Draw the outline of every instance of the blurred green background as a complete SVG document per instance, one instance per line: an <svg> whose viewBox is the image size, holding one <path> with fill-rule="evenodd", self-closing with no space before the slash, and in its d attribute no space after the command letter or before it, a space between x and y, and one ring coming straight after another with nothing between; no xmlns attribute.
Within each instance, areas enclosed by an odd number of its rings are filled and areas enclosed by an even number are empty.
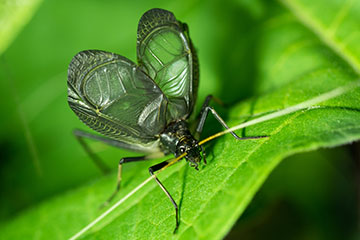
<svg viewBox="0 0 360 240"><path fill-rule="evenodd" d="M147 9L158 7L172 11L178 19L189 24L191 37L198 51L200 66L199 106L207 94L214 94L230 105L260 93L262 88L257 85L257 43L261 37L258 26L280 8L271 1L250 0L202 1L158 1L148 0L118 1L114 0L98 1L92 0L64 1L46 0L36 5L37 1L16 1L19 6L13 7L15 1L1 0L0 5L0 19L15 22L6 33L15 37L5 48L0 57L0 98L2 112L0 138L0 183L0 221L5 222L23 210L50 197L95 179L101 174L73 137L72 132L74 128L87 129L71 111L67 104L67 67L72 57L81 50L98 49L115 52L136 61L136 33L138 20ZM359 230L359 164L360 160L359 145L348 146L298 155L285 160L272 174L247 210L228 235L227 239L276 239L352 239ZM118 159L134 154L91 142L92 148L116 171ZM17 15L8 13L16 13L26 8L31 19L27 24L25 13Z"/></svg>

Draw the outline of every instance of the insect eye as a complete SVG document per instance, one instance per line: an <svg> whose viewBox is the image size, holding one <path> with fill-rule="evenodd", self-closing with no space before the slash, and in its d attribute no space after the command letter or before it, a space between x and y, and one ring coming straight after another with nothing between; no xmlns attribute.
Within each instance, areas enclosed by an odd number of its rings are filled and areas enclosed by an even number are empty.
<svg viewBox="0 0 360 240"><path fill-rule="evenodd" d="M180 147L179 151L180 149L180 153L184 153L185 151L185 147Z"/></svg>

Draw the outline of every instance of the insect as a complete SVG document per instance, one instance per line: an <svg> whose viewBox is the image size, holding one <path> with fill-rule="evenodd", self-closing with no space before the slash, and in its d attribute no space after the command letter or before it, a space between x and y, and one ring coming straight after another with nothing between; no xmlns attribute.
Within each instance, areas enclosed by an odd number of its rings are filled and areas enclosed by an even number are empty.
<svg viewBox="0 0 360 240"><path fill-rule="evenodd" d="M143 153L144 156L123 158L119 161L117 183L116 189L107 202L112 199L120 189L121 183L122 165L126 163L147 160L155 156L173 154L177 157L186 154L184 158L189 164L197 170L202 159L206 165L206 153L198 141L209 111L228 130L226 123L209 104L212 96L208 96L203 104L198 117L198 122L194 133L189 130L188 120L193 111L197 96L199 73L198 59L190 37L187 25L177 20L172 12L161 9L152 9L143 14L138 25L137 36L137 65L129 59L114 53L96 50L89 50L80 52L72 59L68 71L68 103L80 120L103 136L95 135L78 130L74 132L80 142L91 155L97 165L105 171L105 167L86 145L82 138L98 140L113 146ZM153 173L168 166L170 159L148 168L150 173L173 204L175 210L176 226L174 232L178 229L180 223L177 204L165 187ZM252 139L261 137L248 137L240 138L235 133L231 132L236 139Z"/></svg>

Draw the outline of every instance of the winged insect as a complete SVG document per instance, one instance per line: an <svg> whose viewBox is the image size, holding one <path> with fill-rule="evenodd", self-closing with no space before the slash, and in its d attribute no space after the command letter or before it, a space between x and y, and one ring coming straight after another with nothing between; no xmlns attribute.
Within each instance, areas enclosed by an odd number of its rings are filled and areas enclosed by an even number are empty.
<svg viewBox="0 0 360 240"><path fill-rule="evenodd" d="M151 156L162 154L173 154L177 157L183 155L186 161L197 170L202 159L206 163L205 152L198 140L209 112L228 130L226 123L209 104L212 96L207 97L199 113L197 126L194 132L189 131L188 120L193 111L197 96L199 73L198 59L190 37L187 25L177 20L171 12L161 9L152 9L143 14L138 25L137 38L137 64L126 58L117 54L98 50L89 50L80 52L72 59L68 71L68 102L71 108L83 123L103 135L95 135L78 130L74 131L75 135L100 168L106 171L106 167L91 151L82 138L88 138L101 141L113 146L143 153L141 157L125 157L120 160L118 166L118 176L116 189L107 202L113 198L120 189L122 168L123 163L147 160ZM179 222L178 206L170 194L154 173L165 168L170 164L171 160L167 160L149 168L150 173L170 200L175 208L176 226L174 232L178 229ZM240 138L235 133L231 132L236 139L252 139L260 137L250 137Z"/></svg>

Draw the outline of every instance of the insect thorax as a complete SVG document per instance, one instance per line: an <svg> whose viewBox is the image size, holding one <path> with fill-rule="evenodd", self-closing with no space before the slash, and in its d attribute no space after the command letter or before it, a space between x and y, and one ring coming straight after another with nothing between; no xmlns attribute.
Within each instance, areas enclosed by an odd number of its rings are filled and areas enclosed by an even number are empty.
<svg viewBox="0 0 360 240"><path fill-rule="evenodd" d="M197 168L198 164L201 160L201 149L198 144L198 142L189 131L187 123L184 120L180 120L169 124L165 129L160 135L160 139L161 147L165 153L173 153L176 157L186 152L188 155L184 157L191 165Z"/></svg>

